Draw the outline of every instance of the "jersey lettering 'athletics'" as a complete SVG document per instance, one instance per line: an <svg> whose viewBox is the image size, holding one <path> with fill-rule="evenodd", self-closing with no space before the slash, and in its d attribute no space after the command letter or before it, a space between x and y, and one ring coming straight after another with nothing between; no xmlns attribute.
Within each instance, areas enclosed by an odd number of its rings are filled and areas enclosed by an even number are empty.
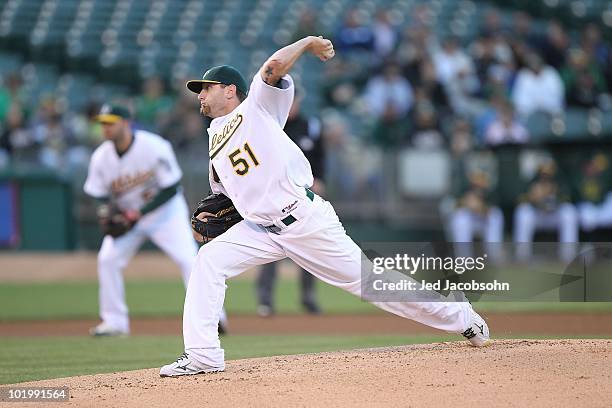
<svg viewBox="0 0 612 408"><path fill-rule="evenodd" d="M283 131L294 96L294 86L292 78L288 75L283 76L279 87L269 86L262 79L258 72L253 79L247 99L227 115L213 119L209 128L210 182L213 192L222 193L230 197L237 209L244 218L258 224L269 224L291 213L306 199L305 188L311 186L313 182L312 170L308 161L301 150Z"/></svg>
<svg viewBox="0 0 612 408"><path fill-rule="evenodd" d="M180 181L182 174L170 143L159 136L143 130L135 130L132 144L127 151L120 156L117 152L112 141L105 141L97 148L92 157L88 174L84 189L88 195L99 198L107 197L112 199L121 210L139 210L162 189L169 187Z"/></svg>

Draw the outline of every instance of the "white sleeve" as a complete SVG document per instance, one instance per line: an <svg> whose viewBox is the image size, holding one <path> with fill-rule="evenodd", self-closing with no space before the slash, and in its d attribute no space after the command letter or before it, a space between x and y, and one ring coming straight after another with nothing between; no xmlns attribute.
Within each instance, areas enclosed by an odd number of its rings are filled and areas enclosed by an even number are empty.
<svg viewBox="0 0 612 408"><path fill-rule="evenodd" d="M271 115L279 124L283 128L284 128L294 97L294 82L290 75L286 75L281 78L279 87L269 85L262 80L260 72L257 72L251 84L248 96L251 102Z"/></svg>
<svg viewBox="0 0 612 408"><path fill-rule="evenodd" d="M99 164L99 160L97 160L97 156L94 154L89 165L87 178L84 185L84 189L85 193L92 197L97 198L107 197L110 195L110 191L109 186L105 185L104 180L103 168Z"/></svg>
<svg viewBox="0 0 612 408"><path fill-rule="evenodd" d="M163 141L159 150L160 153L158 158L158 162L156 168L156 178L159 184L160 188L167 188L179 182L182 176L182 172L179 166L174 152L170 143L166 141Z"/></svg>

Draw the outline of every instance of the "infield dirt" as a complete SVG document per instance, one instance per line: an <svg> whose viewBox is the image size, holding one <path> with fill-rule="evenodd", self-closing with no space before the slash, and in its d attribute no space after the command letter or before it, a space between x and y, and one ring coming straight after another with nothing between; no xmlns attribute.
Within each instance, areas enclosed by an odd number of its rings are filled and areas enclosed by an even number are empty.
<svg viewBox="0 0 612 408"><path fill-rule="evenodd" d="M499 340L484 348L475 349L462 342L443 343L313 354L261 358L229 361L225 372L178 378L159 378L157 368L41 381L19 384L37 386L70 386L70 402L61 406L96 407L131 407L205 406L218 407L265 406L297 406L320 407L338 406L389 407L452 407L471 406L494 407L609 407L612 400L612 340ZM24 408L33 404L19 404Z"/></svg>

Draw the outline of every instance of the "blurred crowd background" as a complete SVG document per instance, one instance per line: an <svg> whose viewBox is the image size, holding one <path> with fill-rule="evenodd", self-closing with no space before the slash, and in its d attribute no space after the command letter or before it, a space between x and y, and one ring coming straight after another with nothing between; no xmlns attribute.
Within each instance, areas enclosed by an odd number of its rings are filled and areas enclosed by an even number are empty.
<svg viewBox="0 0 612 408"><path fill-rule="evenodd" d="M198 101L184 86L187 79L200 77L208 67L229 62L250 77L274 50L308 34L323 35L333 40L338 54L326 65L309 56L300 60L292 73L299 87L299 116L311 124L300 146L307 150L320 143L321 192L331 200L357 240L430 240L469 241L478 237L486 241L577 240L609 239L612 226L612 2L591 0L497 1L443 0L151 0L3 0L0 4L0 197L3 214L0 242L14 248L96 248L95 217L81 190L91 152L103 140L95 116L104 101L127 103L134 112L135 125L157 132L172 142L185 174L184 185L191 205L208 191L206 122L198 112ZM49 205L43 215L55 219L42 221L53 240L30 231L29 214L39 212L32 203Z"/></svg>

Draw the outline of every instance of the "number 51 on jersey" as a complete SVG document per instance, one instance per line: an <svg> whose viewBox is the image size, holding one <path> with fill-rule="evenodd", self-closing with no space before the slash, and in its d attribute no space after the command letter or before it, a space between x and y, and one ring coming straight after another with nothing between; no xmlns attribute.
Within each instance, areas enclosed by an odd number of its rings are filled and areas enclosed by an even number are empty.
<svg viewBox="0 0 612 408"><path fill-rule="evenodd" d="M242 148L238 148L232 152L228 155L233 167L236 174L243 176L247 174L251 166L248 160L243 157L245 151L247 156L255 167L256 167L260 164L253 151L247 141Z"/></svg>

